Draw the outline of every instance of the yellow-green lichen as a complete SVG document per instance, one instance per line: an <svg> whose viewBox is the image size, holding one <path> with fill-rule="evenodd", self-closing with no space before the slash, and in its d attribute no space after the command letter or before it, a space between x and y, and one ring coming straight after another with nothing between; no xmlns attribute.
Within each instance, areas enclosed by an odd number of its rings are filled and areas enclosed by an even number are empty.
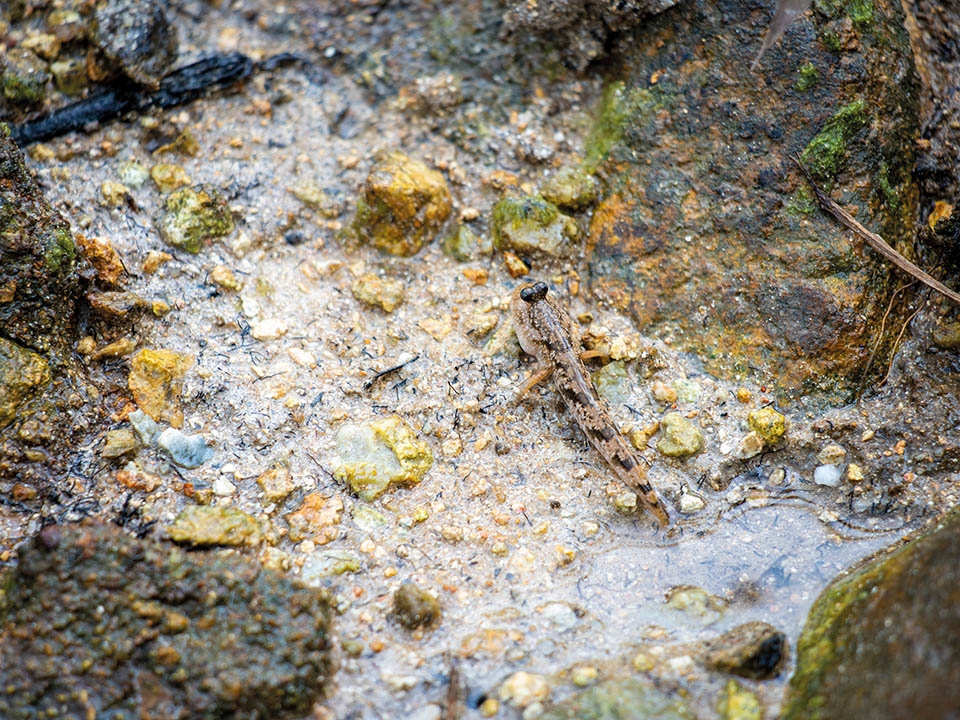
<svg viewBox="0 0 960 720"><path fill-rule="evenodd" d="M164 241L173 246L195 254L201 250L204 243L214 238L227 235L233 230L233 220L224 200L214 188L194 187L173 192L166 200L166 212L159 222L159 231Z"/></svg>
<svg viewBox="0 0 960 720"><path fill-rule="evenodd" d="M620 141L628 124L642 119L661 106L652 90L644 88L627 91L623 82L616 82L608 85L605 89L600 103L597 119L587 140L585 147L585 167L589 170L593 169L606 158L609 153Z"/></svg>

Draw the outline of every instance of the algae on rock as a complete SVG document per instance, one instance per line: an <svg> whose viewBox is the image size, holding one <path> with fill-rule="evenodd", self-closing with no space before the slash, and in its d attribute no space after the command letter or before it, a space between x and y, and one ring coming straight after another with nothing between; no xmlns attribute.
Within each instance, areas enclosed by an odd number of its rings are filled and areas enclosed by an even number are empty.
<svg viewBox="0 0 960 720"><path fill-rule="evenodd" d="M887 263L804 200L806 182L792 158L800 153L821 183L831 183L831 193L862 222L909 256L919 201L913 168L919 119L917 77L901 4L892 0L871 0L869 13L842 2L797 17L792 32L810 37L848 14L855 42L844 47L844 63L819 41L775 46L764 59L762 83L747 74L756 47L741 38L762 36L767 21L738 0L691 0L649 20L642 32L626 33L615 46L622 70L611 73L585 153L585 165L604 174L608 190L592 216L587 247L591 290L598 300L630 313L647 334L673 338L677 349L698 354L708 372L725 378L776 377L775 393L784 398L806 397L814 404L847 402L864 383L863 371L880 372L901 323L888 319L880 336L881 320L898 279ZM830 82L812 82L816 68L830 68ZM798 76L806 78L803 92L793 89ZM906 300L890 313L901 317Z"/></svg>
<svg viewBox="0 0 960 720"><path fill-rule="evenodd" d="M371 170L363 187L352 228L362 241L369 242L388 254L407 257L415 255L423 245L434 238L450 214L453 205L443 174L399 152L392 152L385 155Z"/></svg>

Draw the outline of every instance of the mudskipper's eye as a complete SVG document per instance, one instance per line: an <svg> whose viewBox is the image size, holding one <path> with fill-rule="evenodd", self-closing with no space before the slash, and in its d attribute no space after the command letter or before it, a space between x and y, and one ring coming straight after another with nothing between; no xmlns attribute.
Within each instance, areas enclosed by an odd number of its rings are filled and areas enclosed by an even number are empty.
<svg viewBox="0 0 960 720"><path fill-rule="evenodd" d="M548 290L547 284L543 282L538 282L521 290L520 295L521 299L529 303L537 302L544 299Z"/></svg>

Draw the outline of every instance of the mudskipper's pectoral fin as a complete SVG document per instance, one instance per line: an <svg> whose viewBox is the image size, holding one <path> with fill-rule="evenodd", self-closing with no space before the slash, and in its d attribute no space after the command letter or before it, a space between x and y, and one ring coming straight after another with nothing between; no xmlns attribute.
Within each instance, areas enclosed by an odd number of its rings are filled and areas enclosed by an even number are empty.
<svg viewBox="0 0 960 720"><path fill-rule="evenodd" d="M553 371L553 366L544 366L536 371L522 384L517 393L515 400L519 403L527 393L537 384L548 377Z"/></svg>

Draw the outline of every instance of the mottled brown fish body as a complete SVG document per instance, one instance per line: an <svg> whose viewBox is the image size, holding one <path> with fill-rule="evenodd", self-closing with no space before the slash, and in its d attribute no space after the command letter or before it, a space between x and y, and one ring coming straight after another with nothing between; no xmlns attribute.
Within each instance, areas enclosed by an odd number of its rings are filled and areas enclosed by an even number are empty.
<svg viewBox="0 0 960 720"><path fill-rule="evenodd" d="M582 361L578 328L566 312L553 298L548 296L545 283L523 285L514 292L511 307L516 333L523 350L537 358L541 365L551 370L555 388L583 432L625 485L638 495L642 504L663 525L670 521L665 506L646 478L646 471L639 463L633 450L616 428L606 404L599 396Z"/></svg>

